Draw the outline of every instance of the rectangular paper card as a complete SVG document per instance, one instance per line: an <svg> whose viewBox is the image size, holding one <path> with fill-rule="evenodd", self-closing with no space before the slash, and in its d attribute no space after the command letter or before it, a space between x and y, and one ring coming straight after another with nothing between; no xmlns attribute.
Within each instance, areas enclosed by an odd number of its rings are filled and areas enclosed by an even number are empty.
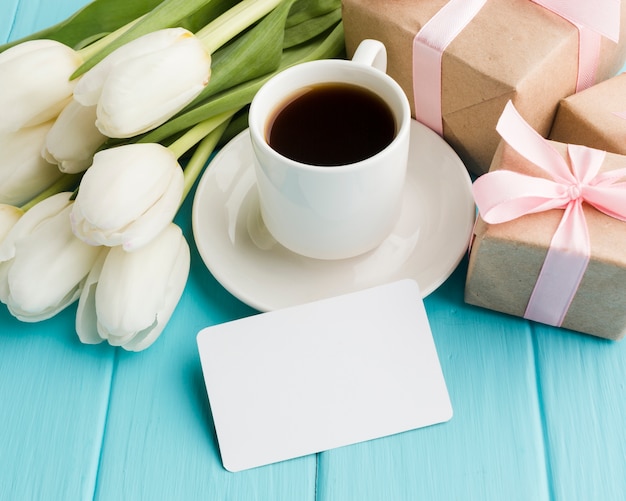
<svg viewBox="0 0 626 501"><path fill-rule="evenodd" d="M238 471L395 434L446 421L452 417L452 408L418 285L413 279L396 282L353 293L253 316L203 329L197 337L202 368L224 467L230 471Z"/></svg>

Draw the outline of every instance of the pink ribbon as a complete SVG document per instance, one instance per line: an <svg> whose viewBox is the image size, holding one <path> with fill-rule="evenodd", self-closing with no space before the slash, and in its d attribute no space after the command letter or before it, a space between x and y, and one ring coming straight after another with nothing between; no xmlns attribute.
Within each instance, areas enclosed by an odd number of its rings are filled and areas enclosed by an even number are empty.
<svg viewBox="0 0 626 501"><path fill-rule="evenodd" d="M415 110L415 118L443 137L443 128L441 100L441 65L443 53L447 47L477 14L487 0L451 0L422 27L413 39L413 64L412 69ZM534 2L566 19L577 27L579 32L579 63L576 91L582 90L595 82L601 38L602 35L616 42L619 38L620 10L620 0L531 0Z"/></svg>
<svg viewBox="0 0 626 501"><path fill-rule="evenodd" d="M602 35L615 42L619 41L621 12L620 5L620 0L591 1L587 0L531 0L539 5L555 13L571 23L578 29L579 39L578 72L576 92L592 86L595 82L599 59L599 55Z"/></svg>
<svg viewBox="0 0 626 501"><path fill-rule="evenodd" d="M556 326L561 325L586 270L590 255L590 241L583 209L583 201L611 217L626 221L626 168L599 173L606 152L578 145L567 145L568 159L563 158L553 146L529 126L509 101L497 125L498 132L508 144L530 162L543 169L551 179L530 176L507 170L499 170L488 173L478 178L473 185L474 196L482 219L491 224L506 222L525 215L555 209L563 209L564 213L550 244L549 249L525 312L525 318Z"/></svg>
<svg viewBox="0 0 626 501"><path fill-rule="evenodd" d="M443 53L447 47L475 16L487 0L451 0L428 21L415 36L413 42L413 87L416 119L443 137L443 128L441 110L441 69Z"/></svg>

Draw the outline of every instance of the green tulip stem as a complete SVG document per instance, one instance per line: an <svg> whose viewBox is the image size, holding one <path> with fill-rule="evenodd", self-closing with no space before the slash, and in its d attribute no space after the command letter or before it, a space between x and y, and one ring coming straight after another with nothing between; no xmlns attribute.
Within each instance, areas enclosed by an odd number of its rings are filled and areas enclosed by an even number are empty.
<svg viewBox="0 0 626 501"><path fill-rule="evenodd" d="M196 35L202 42L209 54L211 54L247 28L262 18L276 7L283 0L243 0L218 17L196 33Z"/></svg>
<svg viewBox="0 0 626 501"><path fill-rule="evenodd" d="M66 191L74 191L78 185L83 173L79 173L77 174L64 174L54 183L49 187L20 208L24 211L28 210L38 203L53 195Z"/></svg>
<svg viewBox="0 0 626 501"><path fill-rule="evenodd" d="M170 145L168 147L169 150L173 152L176 157L179 158L202 140L206 136L214 130L224 122L228 121L236 112L239 108L217 114L196 124Z"/></svg>
<svg viewBox="0 0 626 501"><path fill-rule="evenodd" d="M201 140L184 170L184 183L183 196L181 200L181 204L185 200L214 150L217 144L227 128L232 116L221 123Z"/></svg>

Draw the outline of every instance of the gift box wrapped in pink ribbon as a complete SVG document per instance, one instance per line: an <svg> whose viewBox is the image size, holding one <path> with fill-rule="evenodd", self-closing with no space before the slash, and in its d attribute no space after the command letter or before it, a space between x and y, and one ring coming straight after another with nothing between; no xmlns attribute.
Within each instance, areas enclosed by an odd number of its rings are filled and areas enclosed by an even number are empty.
<svg viewBox="0 0 626 501"><path fill-rule="evenodd" d="M366 38L380 39L388 48L388 73L400 83L410 100L415 118L442 134L474 174L487 173L499 141L495 125L507 101L511 100L533 128L546 138L550 130L559 101L592 84L614 76L624 64L626 57L626 7L618 0L569 0L404 0L386 2L382 0L343 0L343 16L347 51L350 56L360 41Z"/></svg>
<svg viewBox="0 0 626 501"><path fill-rule="evenodd" d="M465 295L466 302L491 309L613 340L620 340L626 333L626 206L626 157L579 145L555 142L543 138L525 121L512 104L508 102L497 125L497 131L503 138L496 152L490 171L476 180L473 187L479 214L470 256Z"/></svg>
<svg viewBox="0 0 626 501"><path fill-rule="evenodd" d="M614 77L599 83L564 99L560 102L549 138L556 141L579 144L619 154L626 155L626 73L622 73Z"/></svg>

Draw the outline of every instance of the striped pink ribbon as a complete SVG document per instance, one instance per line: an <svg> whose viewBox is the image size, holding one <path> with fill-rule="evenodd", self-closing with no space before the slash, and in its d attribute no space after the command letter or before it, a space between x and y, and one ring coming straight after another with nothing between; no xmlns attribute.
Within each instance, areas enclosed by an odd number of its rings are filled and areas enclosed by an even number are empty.
<svg viewBox="0 0 626 501"><path fill-rule="evenodd" d="M609 216L626 222L626 168L599 173L606 154L602 151L578 145L567 145L568 159L564 158L552 145L529 126L509 101L497 125L497 130L505 141L526 159L548 173L551 179L534 177L503 169L488 173L478 178L473 185L474 196L481 216L486 223L495 224L509 221L525 215L555 209L563 209L564 213L550 244L549 249L525 312L525 318L556 326L561 325L586 270L590 256L590 243L587 225L583 210L584 202Z"/></svg>
<svg viewBox="0 0 626 501"><path fill-rule="evenodd" d="M416 119L443 136L443 126L441 109L441 64L443 53L447 47L475 16L485 4L486 0L451 0L428 21L415 36L413 42L413 64L412 68L414 101ZM573 23L578 28L579 36L579 57L578 74L576 90L581 90L595 83L601 37L604 36L616 42L619 38L620 10L620 0L530 0Z"/></svg>

